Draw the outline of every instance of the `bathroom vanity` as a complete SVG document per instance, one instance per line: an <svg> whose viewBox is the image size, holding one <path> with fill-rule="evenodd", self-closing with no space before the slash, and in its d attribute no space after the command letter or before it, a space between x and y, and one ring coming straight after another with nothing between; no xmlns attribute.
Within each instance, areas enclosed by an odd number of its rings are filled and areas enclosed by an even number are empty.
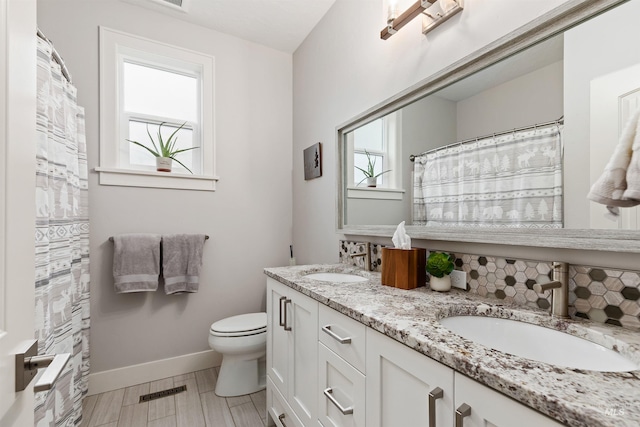
<svg viewBox="0 0 640 427"><path fill-rule="evenodd" d="M467 426L631 426L640 424L640 409L635 401L640 384L637 372L602 372L557 366L507 354L463 338L444 327L438 320L452 316L469 315L503 318L537 324L592 341L618 352L636 366L640 366L640 339L630 330L582 321L552 319L546 311L506 305L461 291L442 294L423 288L407 291L380 285L380 275L341 265L312 265L266 269L268 320L267 357L267 402L269 425L296 426ZM308 273L335 272L363 277L364 281L349 283L308 278ZM543 349L548 343L539 342Z"/></svg>

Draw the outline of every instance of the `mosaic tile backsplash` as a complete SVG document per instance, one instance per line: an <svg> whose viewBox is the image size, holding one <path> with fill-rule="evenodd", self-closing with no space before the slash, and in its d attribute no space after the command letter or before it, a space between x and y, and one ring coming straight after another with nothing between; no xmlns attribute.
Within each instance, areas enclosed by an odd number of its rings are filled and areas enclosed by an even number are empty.
<svg viewBox="0 0 640 427"><path fill-rule="evenodd" d="M633 329L640 329L640 272L606 269L586 266L570 265L569 272L569 312L572 317L578 317ZM480 295L518 304L545 309L549 309L551 290L539 295L532 289L536 283L544 283L551 280L551 262L528 261L505 258L454 253L456 269L467 272L467 291ZM364 252L365 242L340 241L339 260L343 263L364 268L364 258L350 258L351 254ZM385 245L371 244L371 260L373 272L382 270L381 248Z"/></svg>

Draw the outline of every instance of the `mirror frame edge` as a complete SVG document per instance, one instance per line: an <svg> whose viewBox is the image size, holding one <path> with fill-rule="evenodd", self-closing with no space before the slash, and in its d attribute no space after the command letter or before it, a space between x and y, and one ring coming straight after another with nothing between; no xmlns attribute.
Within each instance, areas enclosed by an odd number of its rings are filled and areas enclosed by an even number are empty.
<svg viewBox="0 0 640 427"><path fill-rule="evenodd" d="M336 233L346 235L392 238L396 225L345 225L344 220L344 155L343 142L344 134L415 101L559 33L630 0L570 0L482 48L470 54L336 127L337 190L336 195ZM640 234L631 237L628 230L552 229L540 229L532 230L522 229L478 228L458 229L447 227L428 227L410 225L406 227L408 233L413 239L538 247L635 253L640 253Z"/></svg>

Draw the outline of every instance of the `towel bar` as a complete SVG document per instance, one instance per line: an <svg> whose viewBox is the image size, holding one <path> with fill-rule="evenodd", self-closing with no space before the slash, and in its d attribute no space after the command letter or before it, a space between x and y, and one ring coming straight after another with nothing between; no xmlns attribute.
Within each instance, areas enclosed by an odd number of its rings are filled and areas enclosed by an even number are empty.
<svg viewBox="0 0 640 427"><path fill-rule="evenodd" d="M109 237L109 239L108 240L112 242L114 241L114 238L113 237ZM209 238L209 236L207 235L205 235L205 240L208 240Z"/></svg>

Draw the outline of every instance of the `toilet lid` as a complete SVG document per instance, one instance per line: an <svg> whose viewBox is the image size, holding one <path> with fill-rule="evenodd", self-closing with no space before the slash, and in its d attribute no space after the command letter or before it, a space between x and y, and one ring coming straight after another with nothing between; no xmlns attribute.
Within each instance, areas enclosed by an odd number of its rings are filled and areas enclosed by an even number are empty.
<svg viewBox="0 0 640 427"><path fill-rule="evenodd" d="M211 325L211 332L217 335L251 335L260 333L266 331L267 321L267 314L263 312L264 313L252 313L234 316L217 321Z"/></svg>

